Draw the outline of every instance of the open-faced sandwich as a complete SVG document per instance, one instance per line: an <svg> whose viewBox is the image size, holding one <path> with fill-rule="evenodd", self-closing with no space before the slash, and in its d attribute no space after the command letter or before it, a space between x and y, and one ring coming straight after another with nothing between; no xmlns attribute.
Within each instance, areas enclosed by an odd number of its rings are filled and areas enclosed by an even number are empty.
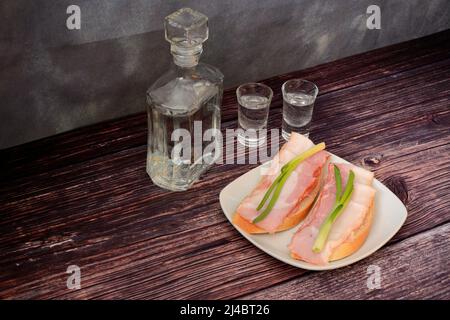
<svg viewBox="0 0 450 320"><path fill-rule="evenodd" d="M241 203L237 209L233 218L233 223L248 233L272 233L282 231L293 227L304 219L311 207L319 191L321 183L322 171L330 155L325 150L325 143L316 145L310 140L302 135L293 132L290 139L273 159L269 168L256 187Z"/></svg>
<svg viewBox="0 0 450 320"><path fill-rule="evenodd" d="M313 208L308 216L293 237L289 247L293 258L301 260L318 265L325 265L332 261L346 257L360 248L368 235L371 226L374 207L375 188L371 187L374 174L366 170L350 164L329 164L327 177L322 190Z"/></svg>

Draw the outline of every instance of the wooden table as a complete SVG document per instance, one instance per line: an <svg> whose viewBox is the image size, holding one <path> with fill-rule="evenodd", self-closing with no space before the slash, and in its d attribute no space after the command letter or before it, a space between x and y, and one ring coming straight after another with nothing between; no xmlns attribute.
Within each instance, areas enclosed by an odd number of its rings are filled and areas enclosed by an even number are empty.
<svg viewBox="0 0 450 320"><path fill-rule="evenodd" d="M406 223L389 243L369 258L342 269L324 272L310 272L287 265L258 250L240 235L227 221L220 208L218 197L220 189L255 165L216 165L188 192L172 193L154 186L145 171L147 123L145 114L139 114L77 130L1 151L0 196L0 298L84 298L172 299L177 298L210 299L241 298L305 299L450 298L450 30L437 34L262 81L275 90L269 122L271 127L280 127L282 101L279 88L285 80L296 77L306 78L318 84L320 92L316 105L311 137L315 141L325 141L330 151L356 164L371 169L406 205L409 213ZM222 116L224 128L236 128L236 101L233 88L225 91ZM81 290L69 290L66 286L68 265L81 267ZM369 290L366 284L369 264L381 267L381 289Z"/></svg>

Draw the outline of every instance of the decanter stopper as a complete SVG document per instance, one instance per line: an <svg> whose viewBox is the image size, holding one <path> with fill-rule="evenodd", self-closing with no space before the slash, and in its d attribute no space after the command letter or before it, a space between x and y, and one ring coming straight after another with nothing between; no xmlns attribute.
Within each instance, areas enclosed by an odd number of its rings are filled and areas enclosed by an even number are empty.
<svg viewBox="0 0 450 320"><path fill-rule="evenodd" d="M183 8L171 14L165 18L165 38L171 45L171 52L174 57L174 62L181 67L191 67L197 65L200 56L202 52L202 43L208 39L208 18L201 13L188 8Z"/></svg>

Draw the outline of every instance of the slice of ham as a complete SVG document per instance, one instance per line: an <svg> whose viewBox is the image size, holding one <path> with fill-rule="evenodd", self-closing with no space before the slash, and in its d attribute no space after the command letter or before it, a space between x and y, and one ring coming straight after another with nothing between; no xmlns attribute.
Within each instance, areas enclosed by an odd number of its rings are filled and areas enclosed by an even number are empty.
<svg viewBox="0 0 450 320"><path fill-rule="evenodd" d="M321 171L329 156L326 151L321 151L302 162L289 177L283 187L279 197L274 207L265 219L255 224L270 233L275 232L289 214L297 207L298 203L308 195L314 188L320 179ZM300 134L293 133L289 141L281 148L279 152L274 158L269 168L259 183L249 196L245 198L237 209L237 213L241 215L246 221L252 222L264 209L257 211L257 207L268 189L279 174L282 166L291 160L296 156L306 151L315 145L312 141Z"/></svg>
<svg viewBox="0 0 450 320"><path fill-rule="evenodd" d="M372 204L375 193L375 189L371 187L373 179L373 173L364 169L348 164L338 164L341 174L343 187L347 184L350 169L355 173L354 187L352 195L348 204L344 210L334 223L331 230L324 248L320 253L313 252L312 248L319 231L320 227L331 211L335 203L336 191L336 184L334 174L333 164L329 164L327 178L320 195L314 207L305 221L293 237L289 247L292 253L299 258L307 262L319 265L327 265L334 249L352 237L354 231L358 230L363 223L370 206Z"/></svg>

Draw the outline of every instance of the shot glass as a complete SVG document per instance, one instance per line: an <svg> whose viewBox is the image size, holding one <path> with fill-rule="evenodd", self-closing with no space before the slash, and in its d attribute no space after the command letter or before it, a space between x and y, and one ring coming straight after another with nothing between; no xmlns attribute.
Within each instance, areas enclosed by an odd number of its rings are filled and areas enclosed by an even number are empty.
<svg viewBox="0 0 450 320"><path fill-rule="evenodd" d="M301 79L294 79L287 81L282 85L283 105L282 137L286 140L288 140L292 132L296 132L305 135L307 138L309 135L310 127L314 106L315 100L319 91L317 86L313 83L309 81Z"/></svg>
<svg viewBox="0 0 450 320"><path fill-rule="evenodd" d="M266 139L266 134L261 131L267 129L267 123L270 104L273 96L273 92L270 87L260 83L248 83L242 85L237 88L236 92L238 103L238 120L239 128L237 137L239 142L245 146L254 147L262 145Z"/></svg>

